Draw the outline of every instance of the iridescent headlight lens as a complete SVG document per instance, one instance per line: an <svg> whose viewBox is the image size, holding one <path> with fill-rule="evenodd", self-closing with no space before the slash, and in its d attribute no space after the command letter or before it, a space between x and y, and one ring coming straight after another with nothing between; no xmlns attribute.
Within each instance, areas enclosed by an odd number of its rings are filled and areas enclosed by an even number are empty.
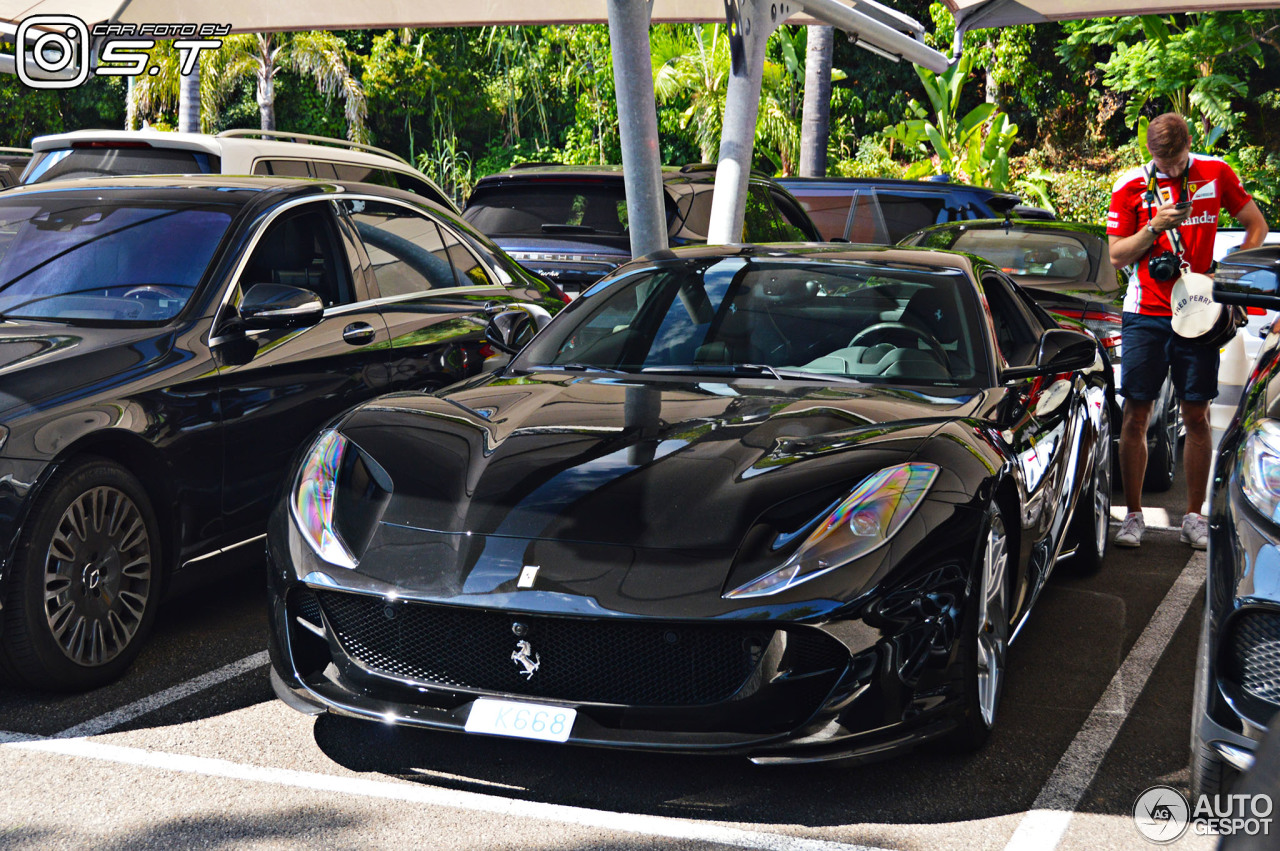
<svg viewBox="0 0 1280 851"><path fill-rule="evenodd" d="M334 500L338 474L344 453L348 447L348 441L336 431L330 430L321 434L313 445L299 471L291 499L292 513L298 528L319 557L334 565L349 568L356 568L356 561L347 549L334 527Z"/></svg>
<svg viewBox="0 0 1280 851"><path fill-rule="evenodd" d="M1270 419L1262 419L1248 429L1239 456L1238 478L1242 492L1252 506L1274 523L1280 524L1280 422Z"/></svg>
<svg viewBox="0 0 1280 851"><path fill-rule="evenodd" d="M775 594L846 564L883 546L907 521L921 502L938 473L939 466L927 463L911 463L885 468L864 480L809 536L794 554L780 567L724 595L732 599Z"/></svg>

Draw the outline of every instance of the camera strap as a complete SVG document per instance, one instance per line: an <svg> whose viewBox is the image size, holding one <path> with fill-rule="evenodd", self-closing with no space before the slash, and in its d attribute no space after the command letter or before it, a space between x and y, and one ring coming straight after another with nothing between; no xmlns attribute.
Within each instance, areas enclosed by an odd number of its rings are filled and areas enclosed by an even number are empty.
<svg viewBox="0 0 1280 851"><path fill-rule="evenodd" d="M1147 175L1148 181L1148 187L1144 197L1148 208L1148 222L1155 217L1157 201L1162 201L1155 163L1151 161ZM1166 231L1170 243L1171 249L1178 257L1182 264L1184 272L1189 270L1189 264L1183 259L1185 248L1180 232L1180 225ZM1183 174L1177 197L1172 200L1179 203L1188 196L1188 183L1191 164L1190 158Z"/></svg>

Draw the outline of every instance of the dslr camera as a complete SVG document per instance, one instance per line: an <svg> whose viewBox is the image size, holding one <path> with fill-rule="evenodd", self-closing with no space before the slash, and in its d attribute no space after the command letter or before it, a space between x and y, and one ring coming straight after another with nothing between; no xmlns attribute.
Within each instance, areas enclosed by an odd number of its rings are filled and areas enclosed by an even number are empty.
<svg viewBox="0 0 1280 851"><path fill-rule="evenodd" d="M1157 255L1152 256L1148 261L1148 271L1153 280L1162 282L1174 280L1181 276L1181 259L1174 252L1166 250Z"/></svg>

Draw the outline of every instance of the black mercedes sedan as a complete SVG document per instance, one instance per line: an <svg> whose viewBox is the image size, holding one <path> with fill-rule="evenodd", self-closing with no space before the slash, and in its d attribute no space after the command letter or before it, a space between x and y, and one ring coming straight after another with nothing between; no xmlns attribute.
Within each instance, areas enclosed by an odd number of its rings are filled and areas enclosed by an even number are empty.
<svg viewBox="0 0 1280 851"><path fill-rule="evenodd" d="M1191 753L1193 796L1229 794L1238 774L1252 766L1257 744L1280 710L1280 334L1274 326L1265 340L1244 389L1237 415L1219 442L1211 481L1206 599L1193 704ZM1280 308L1280 245L1233 253L1221 261L1214 282L1214 296L1219 302L1271 309Z"/></svg>
<svg viewBox="0 0 1280 851"><path fill-rule="evenodd" d="M563 304L455 215L405 192L362 185L285 178L167 177L97 179L7 190L0 202L0 671L10 682L40 688L72 689L94 687L120 674L135 656L155 616L158 600L176 577L199 575L261 543L272 500L295 451L338 412L386 391L434 389L480 372L485 360L487 311L510 303L529 303L543 317Z"/></svg>
<svg viewBox="0 0 1280 851"><path fill-rule="evenodd" d="M962 748L981 745L996 719L1009 645L1059 560L1096 565L1105 552L1110 501L1109 417L1101 351L1095 337L1055 326L998 270L962 254L889 248L738 246L684 249L634 261L591 288L549 323L503 369L435 393L383 395L337 418L300 457L268 534L272 678L277 694L293 707L429 728L603 746L744 754L761 763L866 759L936 737ZM529 326L514 310L494 317L490 338L513 349Z"/></svg>

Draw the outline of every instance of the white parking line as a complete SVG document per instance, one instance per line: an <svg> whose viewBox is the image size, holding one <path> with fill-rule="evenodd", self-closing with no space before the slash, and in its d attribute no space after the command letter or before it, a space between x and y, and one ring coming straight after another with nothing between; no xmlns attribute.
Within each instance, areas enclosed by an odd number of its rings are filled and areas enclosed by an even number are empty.
<svg viewBox="0 0 1280 851"><path fill-rule="evenodd" d="M224 760L123 747L79 739L27 739L19 734L0 734L0 748L39 752L195 775L274 784L280 786L464 810L678 840L700 841L764 851L886 851L874 847L745 830L666 817L625 813L527 801L479 793L443 789L403 782L381 781L242 764Z"/></svg>
<svg viewBox="0 0 1280 851"><path fill-rule="evenodd" d="M56 734L57 738L87 737L104 733L129 721L247 672L268 664L269 656L266 650L172 687L71 727Z"/></svg>
<svg viewBox="0 0 1280 851"><path fill-rule="evenodd" d="M1005 851L1052 851L1061 841L1078 806L1172 637L1192 603L1203 590L1206 574L1205 554L1197 551L1185 566L1054 770L1029 811L1020 822Z"/></svg>

